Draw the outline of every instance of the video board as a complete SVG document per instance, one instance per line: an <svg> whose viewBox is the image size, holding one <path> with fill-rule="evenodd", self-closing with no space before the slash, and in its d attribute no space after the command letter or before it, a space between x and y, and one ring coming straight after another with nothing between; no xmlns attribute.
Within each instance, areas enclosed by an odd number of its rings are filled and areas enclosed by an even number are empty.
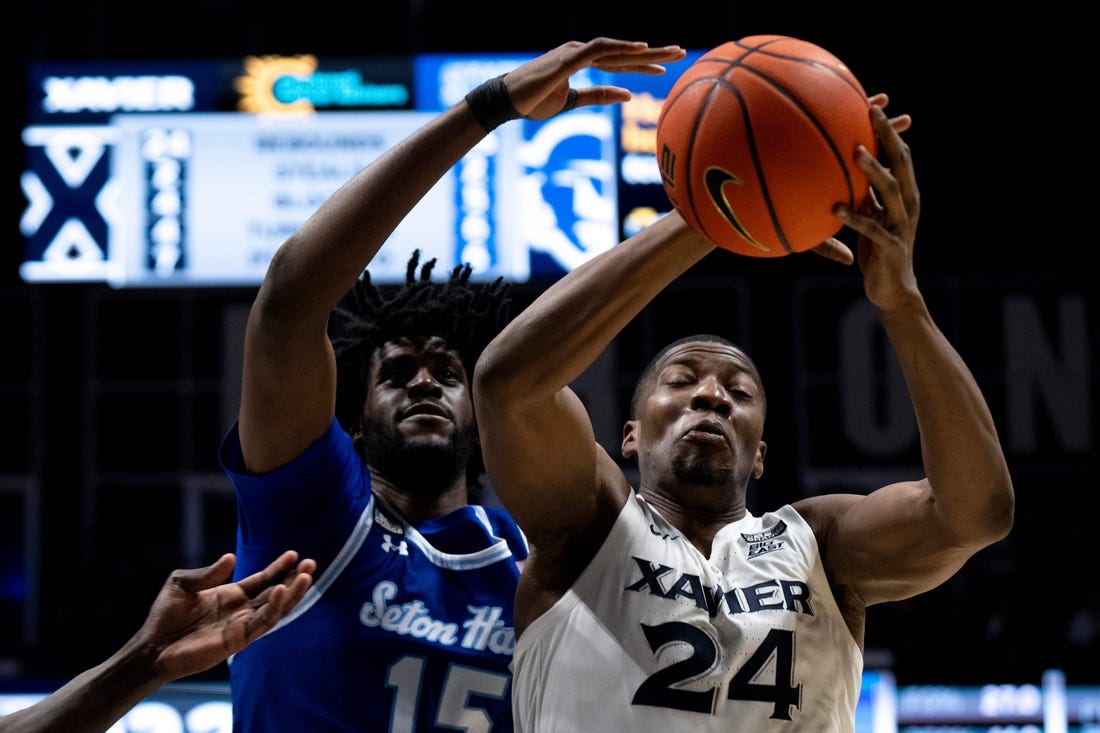
<svg viewBox="0 0 1100 733"><path fill-rule="evenodd" d="M26 162L20 181L27 202L19 225L26 245L20 276L28 282L102 281L116 287L258 285L276 248L346 180L480 83L524 63L531 55L422 55L391 58L249 57L231 60L36 63L30 66L28 123L22 133ZM624 105L582 107L544 121L521 120L499 127L449 171L406 218L372 263L372 275L380 282L402 280L409 253L417 247L444 272L459 263L471 263L477 279L503 278L515 282L556 278L654 220L670 208L660 183L653 147L657 114L675 78L700 52L694 52L663 76L618 75L586 68L570 81L578 87L609 83L631 88L635 99Z"/></svg>

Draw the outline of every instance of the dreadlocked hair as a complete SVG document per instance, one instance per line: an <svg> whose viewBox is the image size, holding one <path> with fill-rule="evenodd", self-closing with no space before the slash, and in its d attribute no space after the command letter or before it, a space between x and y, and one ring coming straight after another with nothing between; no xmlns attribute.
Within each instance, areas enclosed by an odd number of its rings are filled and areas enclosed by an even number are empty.
<svg viewBox="0 0 1100 733"><path fill-rule="evenodd" d="M384 289L374 283L366 270L334 311L329 323L329 334L336 354L337 366L336 418L347 431L359 420L370 384L370 372L375 351L385 344L403 337L440 337L459 354L467 374L471 380L476 361L489 342L507 323L511 302L508 286L501 277L490 283L478 285L469 283L473 268L468 264L454 266L446 282L432 281L435 257L420 264L420 249L413 252L408 262L404 286ZM467 470L468 483L476 489L483 467L479 450Z"/></svg>

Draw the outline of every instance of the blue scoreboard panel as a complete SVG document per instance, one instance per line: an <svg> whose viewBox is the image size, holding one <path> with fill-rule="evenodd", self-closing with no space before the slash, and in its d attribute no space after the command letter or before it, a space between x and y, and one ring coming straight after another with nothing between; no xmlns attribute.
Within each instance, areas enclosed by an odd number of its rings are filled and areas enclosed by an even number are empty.
<svg viewBox="0 0 1100 733"><path fill-rule="evenodd" d="M22 135L26 163L20 179L26 202L20 225L26 247L20 274L28 282L101 281L117 287L257 285L275 250L342 183L481 82L516 67L531 55L423 55L394 58L322 58L310 55L249 57L225 60L37 63L30 66L27 123ZM522 120L498 128L446 174L401 225L372 264L372 274L380 282L403 280L405 264L413 248L438 259L440 272L467 261L479 279L555 279L668 211L653 151L657 115L679 66L660 78L583 70L571 81L576 86L611 83L629 87L636 95L628 104L580 108L541 122Z"/></svg>

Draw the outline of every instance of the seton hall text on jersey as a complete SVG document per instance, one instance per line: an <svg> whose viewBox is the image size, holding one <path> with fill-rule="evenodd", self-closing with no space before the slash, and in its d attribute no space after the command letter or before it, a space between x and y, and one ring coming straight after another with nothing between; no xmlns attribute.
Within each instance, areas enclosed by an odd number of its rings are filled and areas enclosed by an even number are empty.
<svg viewBox="0 0 1100 733"><path fill-rule="evenodd" d="M690 600L699 608L706 610L712 618L724 609L729 614L749 613L770 610L782 610L814 616L810 603L810 589L805 581L775 578L744 587L727 589L704 586L699 576L691 573L680 573L677 577L669 576L675 570L668 566L633 557L642 575L640 579L626 586L625 590L645 593L672 600L683 598Z"/></svg>
<svg viewBox="0 0 1100 733"><path fill-rule="evenodd" d="M365 626L376 627L401 635L406 635L447 646L459 645L464 648L511 656L515 646L514 628L504 626L502 608L498 606L466 606L470 616L460 624L465 633L459 634L459 624L434 619L422 601L418 599L399 605L387 605L398 593L397 584L391 581L382 581L376 585L371 595L373 602L364 603L360 610L359 619Z"/></svg>

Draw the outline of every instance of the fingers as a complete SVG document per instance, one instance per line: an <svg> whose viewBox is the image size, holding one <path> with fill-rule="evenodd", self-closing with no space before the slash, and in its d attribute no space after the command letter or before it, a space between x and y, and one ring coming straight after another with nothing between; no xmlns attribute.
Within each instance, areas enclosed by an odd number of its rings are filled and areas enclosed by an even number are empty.
<svg viewBox="0 0 1100 733"><path fill-rule="evenodd" d="M905 114L890 118L890 123L894 130L898 132L904 132L911 128L912 124L912 120L909 114Z"/></svg>
<svg viewBox="0 0 1100 733"><path fill-rule="evenodd" d="M631 99L630 91L619 87L605 85L588 89L577 89L575 96L568 83L569 77L583 69L590 68L613 72L659 75L666 72L663 64L679 60L686 56L686 50L674 45L651 48L645 42L621 40L601 37L585 42L571 41L522 65L504 76L507 93L514 108L520 115L533 120L543 120L575 107L627 102Z"/></svg>
<svg viewBox="0 0 1100 733"><path fill-rule="evenodd" d="M282 616L301 600L312 585L312 575L316 568L316 564L311 558L303 561L298 566L297 573L286 587L286 591L276 604Z"/></svg>
<svg viewBox="0 0 1100 733"><path fill-rule="evenodd" d="M862 236L873 240L878 236L883 236L885 232L884 228L875 217L862 215L839 203L834 209L834 213L842 223Z"/></svg>
<svg viewBox="0 0 1100 733"><path fill-rule="evenodd" d="M250 598L254 598L267 588L282 582L291 571L298 559L297 551L287 550L265 568L239 581L238 585Z"/></svg>
<svg viewBox="0 0 1100 733"><path fill-rule="evenodd" d="M174 570L167 583L177 585L182 589L190 593L194 593L214 587L225 582L230 578L235 562L235 555L231 553L225 553L214 563L203 568Z"/></svg>
<svg viewBox="0 0 1100 733"><path fill-rule="evenodd" d="M904 132L911 128L912 122L911 116L907 114L903 114L890 119L890 125L898 132ZM871 106L883 110L889 105L889 98L887 94L883 93L878 93L868 97L868 101Z"/></svg>
<svg viewBox="0 0 1100 733"><path fill-rule="evenodd" d="M854 262L854 254L848 246L836 238L829 238L824 242L811 249L814 253L842 264L849 265Z"/></svg>
<svg viewBox="0 0 1100 733"><path fill-rule="evenodd" d="M283 615L301 599L312 585L312 576L317 566L315 560L307 558L298 563L297 567L291 572L280 574L273 578L257 593L248 595L252 598L254 608L262 612L268 612ZM269 606L272 611L265 611Z"/></svg>
<svg viewBox="0 0 1100 733"><path fill-rule="evenodd" d="M569 102L567 98L566 106L562 111L566 111L575 107L595 106L628 102L633 97L629 91L620 87L605 85L600 85L581 89L574 89L570 88L569 92L571 96L575 95L575 102L572 108L568 106Z"/></svg>
<svg viewBox="0 0 1100 733"><path fill-rule="evenodd" d="M312 585L316 564L312 559L306 559L299 563L295 574L287 584L278 584L266 588L256 597L252 615L245 621L243 629L246 644L272 628L300 602Z"/></svg>
<svg viewBox="0 0 1100 733"><path fill-rule="evenodd" d="M889 161L895 161L904 155L903 150L907 147L900 136L897 128L887 116L882 107L873 105L871 109L871 118L884 153ZM909 117L905 115L901 117Z"/></svg>
<svg viewBox="0 0 1100 733"><path fill-rule="evenodd" d="M636 73L657 76L667 72L664 64L682 60L686 55L686 50L676 44L652 48L643 42L629 42L599 37L585 45L582 57L586 59L578 68L589 67L611 72ZM628 102L632 96L628 89L609 85L599 85L583 89L570 89L562 112L581 106L593 106Z"/></svg>
<svg viewBox="0 0 1100 733"><path fill-rule="evenodd" d="M647 42L621 40L604 37L599 37L582 45L577 61L582 65L609 71L650 74L661 74L665 72L663 65L683 59L686 55L686 50L677 45L650 47Z"/></svg>
<svg viewBox="0 0 1100 733"><path fill-rule="evenodd" d="M606 71L624 73L636 73L657 76L667 72L664 64L682 60L687 54L681 46L673 45L651 48L643 42L626 42L609 39L598 39L589 43L586 54L596 54L577 69L586 66ZM609 85L598 85L583 89L570 89L561 113L577 107L625 103L632 98L631 92L625 88ZM626 50L619 44L626 44Z"/></svg>
<svg viewBox="0 0 1100 733"><path fill-rule="evenodd" d="M668 47L651 50L645 41L630 41L601 37L586 42L572 41L562 45L532 62L536 67L556 67L556 73L564 73L570 75L584 68L595 68L608 71L629 71L647 69L649 73L663 73L663 69L659 69L662 60L668 58L675 59L675 53L670 54Z"/></svg>
<svg viewBox="0 0 1100 733"><path fill-rule="evenodd" d="M876 192L886 200L882 202L886 209L897 214L905 213L914 223L919 213L919 195L909 146L900 136L900 130L881 108L872 108L872 118L888 168L887 169L865 151L860 151L860 166L867 172Z"/></svg>
<svg viewBox="0 0 1100 733"><path fill-rule="evenodd" d="M579 91L571 87L568 91L565 104L562 109L562 112L566 112L576 107L578 102Z"/></svg>
<svg viewBox="0 0 1100 733"><path fill-rule="evenodd" d="M681 60L687 53L681 49L674 51L677 47L667 47L655 51L644 61L632 58L616 57L594 61L590 65L601 70L625 73L635 73L655 76L664 74L667 70L665 64Z"/></svg>
<svg viewBox="0 0 1100 733"><path fill-rule="evenodd" d="M278 584L265 589L257 598L253 612L258 624L273 623L284 616L301 600L312 585L312 575L308 573L298 573L286 584Z"/></svg>

